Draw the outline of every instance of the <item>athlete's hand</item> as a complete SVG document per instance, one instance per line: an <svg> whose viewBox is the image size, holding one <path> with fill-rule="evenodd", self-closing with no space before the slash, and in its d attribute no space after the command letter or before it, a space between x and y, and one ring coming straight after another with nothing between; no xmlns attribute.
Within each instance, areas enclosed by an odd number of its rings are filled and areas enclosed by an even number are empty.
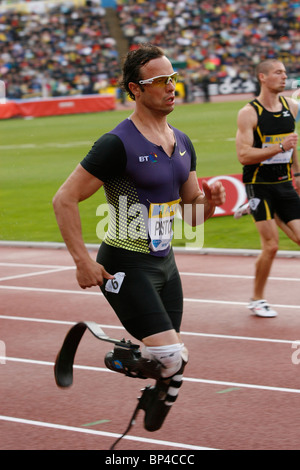
<svg viewBox="0 0 300 470"><path fill-rule="evenodd" d="M79 285L82 289L89 288L95 286L101 286L105 279L112 279L115 277L108 273L103 266L90 258L88 259L77 263L76 279Z"/></svg>
<svg viewBox="0 0 300 470"><path fill-rule="evenodd" d="M294 133L286 137L282 142L282 144L285 150L287 151L293 149L294 149L297 147L298 139L298 134Z"/></svg>
<svg viewBox="0 0 300 470"><path fill-rule="evenodd" d="M222 183L219 181L215 182L211 187L205 180L203 181L202 182L202 186L205 196L207 200L210 204L215 206L219 206L224 204L226 200L226 194L225 189Z"/></svg>

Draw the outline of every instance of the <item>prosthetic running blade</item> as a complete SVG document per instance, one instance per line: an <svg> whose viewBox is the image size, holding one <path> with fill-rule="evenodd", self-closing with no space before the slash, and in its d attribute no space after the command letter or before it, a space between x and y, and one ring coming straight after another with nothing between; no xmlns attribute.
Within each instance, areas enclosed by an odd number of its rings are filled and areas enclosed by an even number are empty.
<svg viewBox="0 0 300 470"><path fill-rule="evenodd" d="M114 351L118 353L119 357L127 359L127 367L121 372L131 377L145 378L150 377L157 380L155 388L148 386L142 390L142 395L138 398L138 402L128 426L124 433L120 436L112 446L110 450L114 449L117 444L130 430L134 424L138 413L141 409L145 411L145 428L149 431L156 431L161 427L168 412L171 407L165 405L164 401L159 397L162 384L158 384L161 377L161 364L157 362L140 357L139 349L139 345L133 343L124 339L120 340L110 338L102 329L99 325L94 322L81 322L76 324L70 329L65 338L62 346L56 358L54 372L56 383L59 387L70 387L73 382L73 365L77 349L83 335L87 328L98 340L109 342L115 345ZM141 370L137 371L140 366ZM141 372L146 373L144 376Z"/></svg>
<svg viewBox="0 0 300 470"><path fill-rule="evenodd" d="M71 386L73 382L73 366L76 352L82 337L87 328L97 339L115 344L119 347L127 349L136 349L140 347L130 341L113 339L108 336L97 323L89 321L87 322L81 322L76 324L70 329L65 338L62 346L56 358L54 370L55 379L58 386L63 388Z"/></svg>

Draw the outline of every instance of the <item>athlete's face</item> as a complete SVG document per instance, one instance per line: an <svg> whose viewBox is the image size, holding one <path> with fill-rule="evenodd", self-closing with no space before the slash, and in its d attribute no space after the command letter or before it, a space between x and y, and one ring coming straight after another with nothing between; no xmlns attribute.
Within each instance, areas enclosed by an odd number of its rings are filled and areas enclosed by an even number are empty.
<svg viewBox="0 0 300 470"><path fill-rule="evenodd" d="M139 86L139 101L142 105L162 113L164 114L168 114L173 111L175 104L175 93L176 81L173 68L169 60L165 56L157 59L153 59L144 66L141 69L142 80L144 81L151 78L165 76L166 78L159 79L147 84L143 84Z"/></svg>
<svg viewBox="0 0 300 470"><path fill-rule="evenodd" d="M262 76L262 83L266 83L265 84L269 90L274 92L276 93L280 93L284 91L286 87L286 83L287 77L286 70L283 64L279 62L277 64L277 62L273 64L271 68L267 74L261 74Z"/></svg>

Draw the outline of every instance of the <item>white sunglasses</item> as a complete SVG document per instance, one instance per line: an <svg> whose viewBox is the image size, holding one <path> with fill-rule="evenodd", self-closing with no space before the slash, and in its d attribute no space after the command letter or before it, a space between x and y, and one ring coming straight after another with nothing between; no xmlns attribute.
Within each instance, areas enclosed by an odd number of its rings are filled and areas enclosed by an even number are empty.
<svg viewBox="0 0 300 470"><path fill-rule="evenodd" d="M143 80L140 80L138 83L142 85L145 85L149 84L160 87L163 87L167 85L168 85L171 81L174 86L177 83L178 79L178 74L179 73L175 72L173 74L169 75L162 75Z"/></svg>

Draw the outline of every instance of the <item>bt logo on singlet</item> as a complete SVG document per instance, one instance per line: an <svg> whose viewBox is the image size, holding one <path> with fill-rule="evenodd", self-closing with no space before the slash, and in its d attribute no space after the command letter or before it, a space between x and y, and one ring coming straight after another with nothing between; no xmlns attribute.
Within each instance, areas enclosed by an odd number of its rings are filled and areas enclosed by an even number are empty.
<svg viewBox="0 0 300 470"><path fill-rule="evenodd" d="M157 155L154 153L150 153L152 154L141 156L139 156L139 162L142 163L146 162L157 163L158 159Z"/></svg>

